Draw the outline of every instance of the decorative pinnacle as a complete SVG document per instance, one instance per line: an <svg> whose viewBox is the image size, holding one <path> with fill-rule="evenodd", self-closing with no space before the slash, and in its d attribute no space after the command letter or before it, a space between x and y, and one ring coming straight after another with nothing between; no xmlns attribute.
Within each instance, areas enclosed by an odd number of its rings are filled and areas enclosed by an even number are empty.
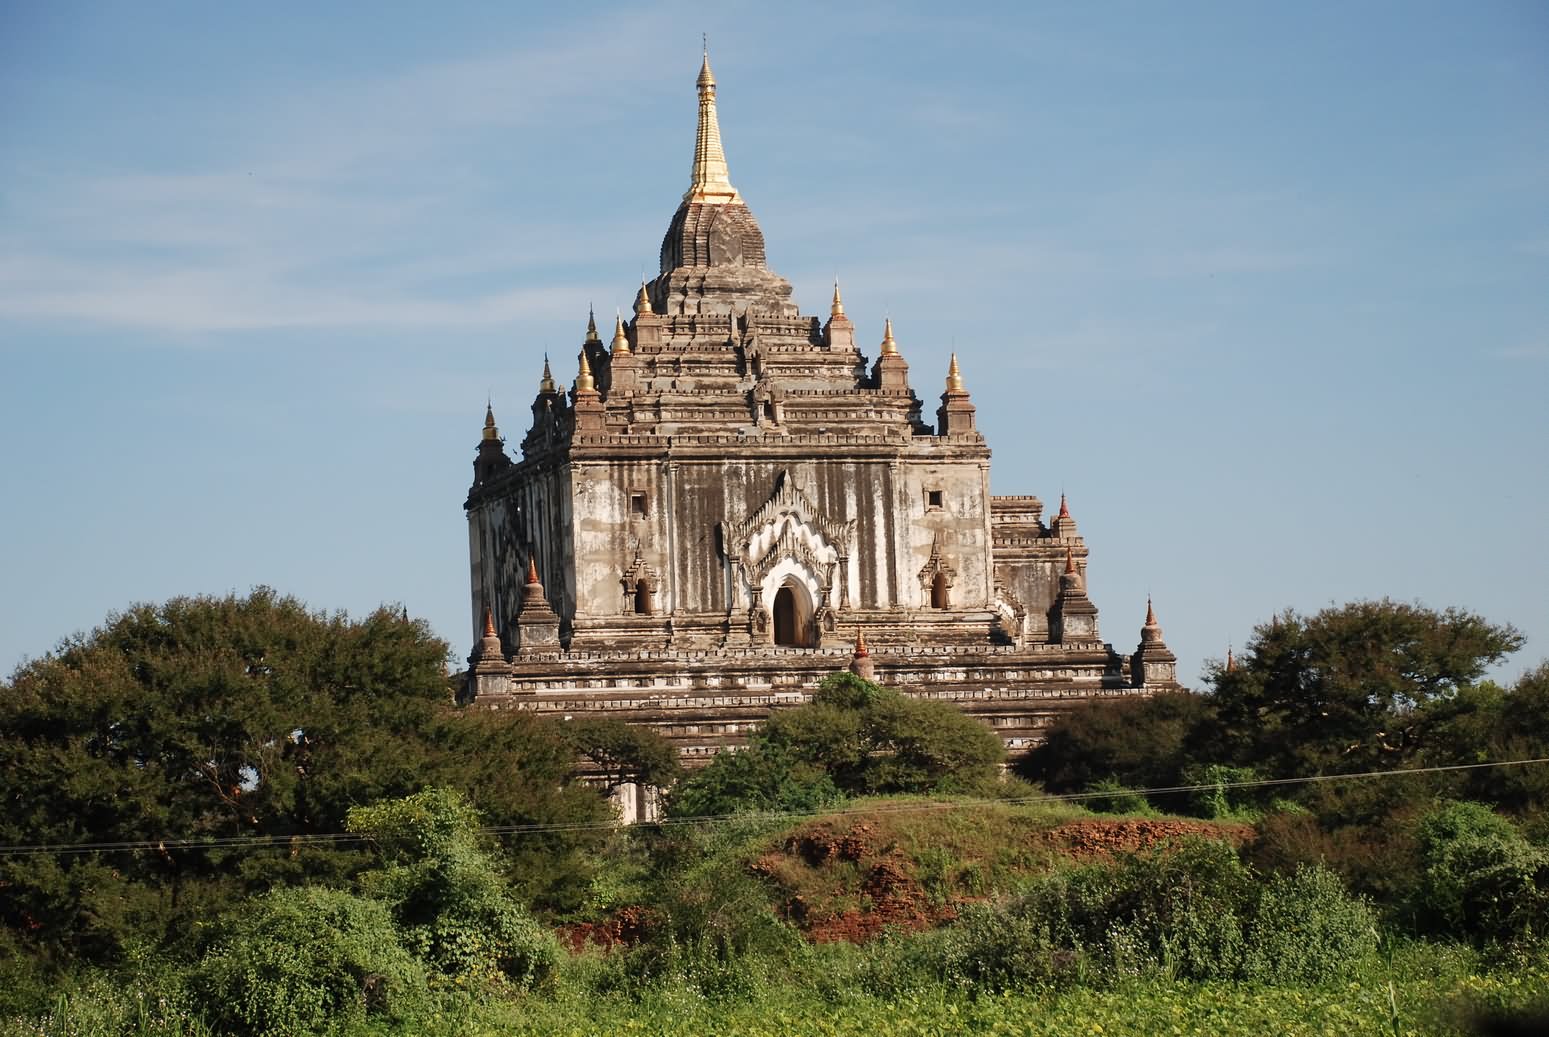
<svg viewBox="0 0 1549 1037"><path fill-rule="evenodd" d="M834 283L834 287L831 308L831 317L837 318L845 316L845 313L841 296L838 280L836 276Z"/></svg>
<svg viewBox="0 0 1549 1037"><path fill-rule="evenodd" d="M583 348L580 354L580 359L578 376L575 385L576 393L596 393L595 382L586 352Z"/></svg>
<svg viewBox="0 0 1549 1037"><path fill-rule="evenodd" d="M1151 628L1159 626L1152 603L1151 597L1148 594L1147 605L1147 612L1144 626Z"/></svg>
<svg viewBox="0 0 1549 1037"><path fill-rule="evenodd" d="M543 373L540 385L540 393L552 394L557 392L557 386L552 376L548 356L545 352Z"/></svg>
<svg viewBox="0 0 1549 1037"><path fill-rule="evenodd" d="M1073 549L1067 546L1067 556L1065 572L1068 574L1077 574L1078 570L1073 555Z"/></svg>
<svg viewBox="0 0 1549 1037"><path fill-rule="evenodd" d="M884 337L880 347L882 356L895 356L899 355L898 347L894 338L890 317L885 319Z"/></svg>
<svg viewBox="0 0 1549 1037"><path fill-rule="evenodd" d="M643 314L652 312L652 308L646 283L644 279L642 279L640 288L635 300L633 308L637 316Z"/></svg>
<svg viewBox="0 0 1549 1037"><path fill-rule="evenodd" d="M535 556L529 556L529 566L526 581L527 585L534 585L540 583L536 563Z"/></svg>
<svg viewBox="0 0 1549 1037"><path fill-rule="evenodd" d="M946 380L946 387L949 392L963 392L964 387L955 351L951 356L948 374Z"/></svg>
<svg viewBox="0 0 1549 1037"><path fill-rule="evenodd" d="M621 354L626 355L630 354L631 350L626 332L620 315L616 314L616 323L615 330L611 344L612 350L615 355Z"/></svg>
<svg viewBox="0 0 1549 1037"><path fill-rule="evenodd" d="M1066 499L1066 495L1062 492L1059 512L1057 517L1061 519L1069 519L1071 516Z"/></svg>
<svg viewBox="0 0 1549 1037"><path fill-rule="evenodd" d="M600 340L595 320L595 315L593 307L589 304L589 315L587 329L587 336L585 341L589 344L594 343L600 343Z"/></svg>
<svg viewBox="0 0 1549 1037"><path fill-rule="evenodd" d="M854 652L854 657L865 657L869 655L864 639L864 635L863 631L857 631L857 637Z"/></svg>
<svg viewBox="0 0 1549 1037"><path fill-rule="evenodd" d="M1224 668L1226 673L1232 673L1235 669L1235 663L1232 649L1229 643Z"/></svg>
<svg viewBox="0 0 1549 1037"><path fill-rule="evenodd" d="M492 610L487 604L484 610L484 616L483 637L490 638L498 636L495 627L492 615Z"/></svg>
<svg viewBox="0 0 1549 1037"><path fill-rule="evenodd" d="M492 403L487 403L486 415L483 428L482 439L485 441L498 441L499 436L492 409Z"/></svg>
<svg viewBox="0 0 1549 1037"><path fill-rule="evenodd" d="M691 185L683 199L686 203L729 204L742 202L740 196L729 180L729 173L721 141L715 100L716 84L710 65L706 46L702 67L697 82L699 97L699 109L695 152L691 176Z"/></svg>

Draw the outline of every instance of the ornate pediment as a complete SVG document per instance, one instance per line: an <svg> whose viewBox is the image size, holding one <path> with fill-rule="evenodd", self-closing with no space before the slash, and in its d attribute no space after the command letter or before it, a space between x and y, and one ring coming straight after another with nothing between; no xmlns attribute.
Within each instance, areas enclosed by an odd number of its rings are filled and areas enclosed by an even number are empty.
<svg viewBox="0 0 1549 1037"><path fill-rule="evenodd" d="M751 560L750 548L756 536L771 526L783 526L787 517L794 519L795 525L804 525L816 532L840 556L848 556L855 525L854 520L836 521L827 518L797 485L787 470L777 477L774 493L765 504L741 521L724 525L725 542L729 552L740 550L744 558Z"/></svg>

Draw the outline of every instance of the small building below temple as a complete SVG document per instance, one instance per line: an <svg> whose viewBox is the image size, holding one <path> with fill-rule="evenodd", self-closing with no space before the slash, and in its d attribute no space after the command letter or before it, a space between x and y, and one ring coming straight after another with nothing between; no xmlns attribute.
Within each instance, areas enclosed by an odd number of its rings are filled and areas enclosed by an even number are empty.
<svg viewBox="0 0 1549 1037"><path fill-rule="evenodd" d="M1090 697L1145 694L1176 687L1176 664L1148 604L1137 650L1123 655L1101 640L1098 610L1085 593L1089 553L1065 498L1051 517L1039 497L990 495L990 448L980 432L964 366L953 356L933 413L927 413L890 320L872 357L862 352L836 283L826 318L800 314L789 283L768 267L762 230L730 179L719 133L715 81L707 56L698 79L698 124L690 184L662 239L658 276L640 286L629 321L618 318L606 343L590 319L568 392L555 380L546 357L527 431L511 454L488 409L467 501L474 636L465 703L570 716L599 713L653 726L677 743L688 765L741 740L776 706L801 702L825 674L856 665L907 693L950 700L996 729L1014 752L1032 745L1053 712Z"/></svg>

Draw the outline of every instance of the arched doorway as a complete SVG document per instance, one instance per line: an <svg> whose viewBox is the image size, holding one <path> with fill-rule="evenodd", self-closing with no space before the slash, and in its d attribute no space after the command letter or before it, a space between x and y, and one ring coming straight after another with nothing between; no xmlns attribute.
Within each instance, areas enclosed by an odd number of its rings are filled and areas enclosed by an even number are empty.
<svg viewBox="0 0 1549 1037"><path fill-rule="evenodd" d="M793 580L787 580L779 589L773 600L773 624L774 644L778 646L797 647L808 647L810 642L810 622L811 608L806 589Z"/></svg>
<svg viewBox="0 0 1549 1037"><path fill-rule="evenodd" d="M931 608L943 610L949 608L948 582L945 573L938 571L935 576L931 586Z"/></svg>
<svg viewBox="0 0 1549 1037"><path fill-rule="evenodd" d="M652 615L654 611L654 595L647 580L642 579L637 583L634 598L634 612L639 615Z"/></svg>

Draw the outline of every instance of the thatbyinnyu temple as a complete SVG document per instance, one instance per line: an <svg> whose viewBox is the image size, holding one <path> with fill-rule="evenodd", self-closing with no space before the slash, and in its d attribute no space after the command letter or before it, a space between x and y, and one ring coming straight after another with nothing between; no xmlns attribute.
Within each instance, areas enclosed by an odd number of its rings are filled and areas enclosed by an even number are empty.
<svg viewBox="0 0 1549 1037"><path fill-rule="evenodd" d="M1052 712L1085 698L1176 688L1176 662L1148 605L1136 651L1122 655L1100 639L1097 609L1085 592L1088 551L1064 499L1051 517L1038 497L990 495L990 454L955 354L933 414L926 412L889 321L873 359L862 352L836 285L827 319L800 314L789 283L768 267L763 232L729 177L718 124L715 82L707 56L698 78L698 121L691 181L662 238L658 277L640 286L630 321L618 319L608 342L589 324L568 392L545 365L520 447L510 452L488 410L467 501L475 646L464 701L573 716L598 712L653 726L679 744L687 764L741 740L775 706L799 702L824 675L850 666L909 693L951 700L998 730L1013 751L1033 743Z"/></svg>

